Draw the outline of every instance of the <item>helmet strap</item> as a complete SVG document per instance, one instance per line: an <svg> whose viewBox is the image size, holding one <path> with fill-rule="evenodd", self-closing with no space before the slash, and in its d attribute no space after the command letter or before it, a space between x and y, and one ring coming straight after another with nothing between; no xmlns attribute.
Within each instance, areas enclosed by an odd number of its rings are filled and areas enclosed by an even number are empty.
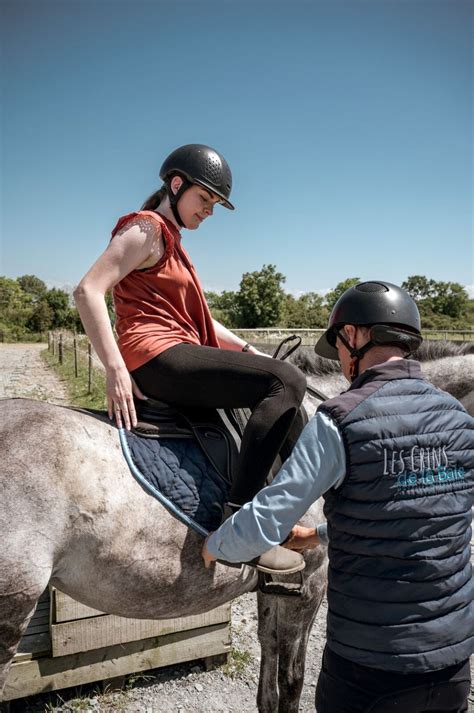
<svg viewBox="0 0 474 713"><path fill-rule="evenodd" d="M186 190L187 190L193 185L186 177L180 176L182 179L182 183L180 187L176 193L173 193L171 186L171 178L167 177L165 180L165 185L169 199L172 212L177 222L180 227L184 227L184 224L179 213L178 206L177 207L178 202Z"/></svg>
<svg viewBox="0 0 474 713"><path fill-rule="evenodd" d="M351 382L355 380L359 374L359 369L360 359L357 357L352 357L350 363L349 370L350 378Z"/></svg>
<svg viewBox="0 0 474 713"><path fill-rule="evenodd" d="M374 342L370 340L359 349L351 347L351 346L343 334L339 331L337 331L337 336L349 352L351 357L350 368L350 374L351 382L355 380L359 374L360 359L372 348L376 346Z"/></svg>

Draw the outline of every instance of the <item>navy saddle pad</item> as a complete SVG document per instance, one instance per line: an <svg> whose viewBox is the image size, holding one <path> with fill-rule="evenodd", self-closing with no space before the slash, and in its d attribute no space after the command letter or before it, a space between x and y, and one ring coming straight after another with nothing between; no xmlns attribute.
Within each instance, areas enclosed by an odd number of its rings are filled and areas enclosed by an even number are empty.
<svg viewBox="0 0 474 713"><path fill-rule="evenodd" d="M144 489L159 500L173 515L204 536L220 525L224 504L227 500L245 418L244 414L203 409L178 411L164 404L150 399L146 402L137 403L138 426L130 432L123 429L119 431L123 452L132 473Z"/></svg>

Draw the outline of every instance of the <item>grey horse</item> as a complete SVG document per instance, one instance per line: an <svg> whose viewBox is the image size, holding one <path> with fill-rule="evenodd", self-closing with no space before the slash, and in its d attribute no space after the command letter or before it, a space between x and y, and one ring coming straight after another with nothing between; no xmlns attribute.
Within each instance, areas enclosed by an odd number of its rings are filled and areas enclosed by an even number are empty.
<svg viewBox="0 0 474 713"><path fill-rule="evenodd" d="M219 564L206 571L200 558L201 538L171 516L159 502L146 494L131 475L122 455L116 427L84 413L29 399L0 399L0 451L2 455L0 515L1 548L0 555L0 697L11 662L39 598L49 582L81 603L116 615L150 619L170 618L202 613L256 588L256 572L247 566L238 571ZM258 593L259 635L262 652L257 704L260 712L297 713L303 681L307 640L326 587L327 559L324 547L307 552L302 597L289 599ZM465 379L474 358L462 356L456 381L452 357L433 362L432 379L445 386L450 376L453 393L468 389ZM347 386L337 373L316 376L314 370L309 382L331 396ZM301 521L309 526L322 519L322 503L318 500ZM315 402L307 402L308 411L315 411Z"/></svg>

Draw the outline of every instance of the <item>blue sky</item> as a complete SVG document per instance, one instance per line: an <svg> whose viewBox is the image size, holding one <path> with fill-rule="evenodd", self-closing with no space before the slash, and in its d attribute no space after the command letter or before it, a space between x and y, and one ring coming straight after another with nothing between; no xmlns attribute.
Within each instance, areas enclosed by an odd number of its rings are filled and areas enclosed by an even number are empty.
<svg viewBox="0 0 474 713"><path fill-rule="evenodd" d="M160 185L158 174L162 159L179 144L207 143L224 153L233 171L235 213L221 208L196 232L185 232L185 242L206 289L237 289L243 273L272 263L287 277L285 288L292 293L326 290L349 276L384 279L398 283L413 273L472 286L472 3L459 0L244 1L76 0L3 0L2 247L0 273L12 277L33 273L51 284L76 283L104 248L117 217L136 208Z"/></svg>

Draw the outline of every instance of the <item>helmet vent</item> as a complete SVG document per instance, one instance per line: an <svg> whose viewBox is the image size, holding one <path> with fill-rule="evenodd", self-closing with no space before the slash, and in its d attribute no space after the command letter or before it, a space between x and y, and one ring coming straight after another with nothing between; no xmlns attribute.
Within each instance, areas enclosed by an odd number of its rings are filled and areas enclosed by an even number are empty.
<svg viewBox="0 0 474 713"><path fill-rule="evenodd" d="M207 160L207 164L205 168L206 177L214 184L219 184L221 181L222 170L221 169L221 163L218 158L213 156L209 156Z"/></svg>
<svg viewBox="0 0 474 713"><path fill-rule="evenodd" d="M384 285L380 283L376 282L365 282L359 284L355 286L355 289L361 292L370 293L385 292L389 292L388 288Z"/></svg>

